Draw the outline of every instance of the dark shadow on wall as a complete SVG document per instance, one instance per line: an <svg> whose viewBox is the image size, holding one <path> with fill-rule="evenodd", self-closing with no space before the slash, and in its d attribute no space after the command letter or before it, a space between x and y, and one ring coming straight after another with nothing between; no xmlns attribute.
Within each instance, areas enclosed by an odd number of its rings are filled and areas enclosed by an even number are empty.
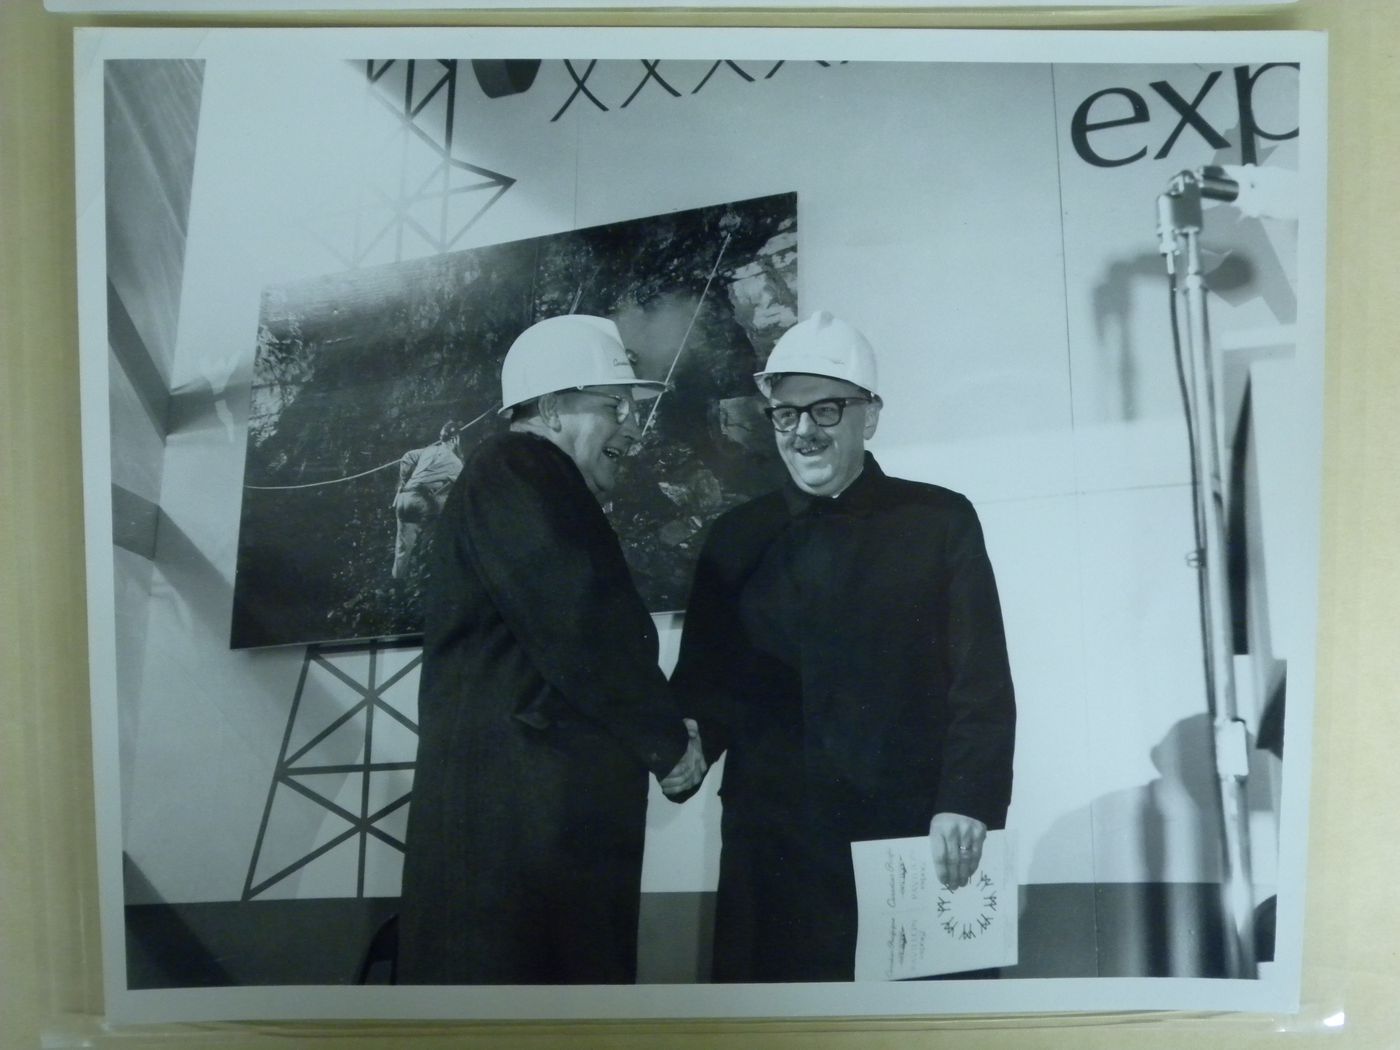
<svg viewBox="0 0 1400 1050"><path fill-rule="evenodd" d="M1235 307L1254 297L1261 298L1279 324L1293 324L1297 315L1297 296L1261 219L1247 217L1233 205L1214 209L1210 212L1209 239L1203 243L1207 261L1207 283L1210 291ZM1212 257L1218 262L1211 267Z"/></svg>
<svg viewBox="0 0 1400 1050"><path fill-rule="evenodd" d="M1059 944L1051 950L1083 965L1092 957L1094 973L1101 976L1218 976L1224 973L1219 810L1216 798L1211 719L1203 712L1177 722L1150 753L1159 775L1144 785L1110 793L1059 818L1037 844L1023 896L1023 947L1056 942L1031 932L1058 929ZM1114 879L1067 885L1057 892L1037 883L1044 879L1060 842L1079 840L1086 825L1092 829L1095 874L1100 870L1100 859L1111 855ZM1022 968L1053 964L1023 951Z"/></svg>
<svg viewBox="0 0 1400 1050"><path fill-rule="evenodd" d="M1134 309L1135 284L1140 281L1152 284L1149 294L1160 299L1163 309L1169 301L1169 286L1162 255L1145 253L1110 263L1092 293L1097 350L1116 381L1118 404L1111 409L1112 418L1131 421L1145 416L1147 409L1143 402L1146 371L1142 354L1172 353L1168 328L1153 329L1145 345L1141 340L1142 314ZM1254 296L1262 296L1277 316L1290 318L1297 311L1290 287L1278 261L1255 220L1254 227L1239 222L1227 232L1244 238L1243 243L1218 249L1202 246L1202 263L1209 291L1234 306Z"/></svg>
<svg viewBox="0 0 1400 1050"><path fill-rule="evenodd" d="M109 60L104 63L104 144L106 223L106 255L113 326L113 349L130 362L126 349L136 350L147 359L139 365L151 380L147 388L159 402L173 369L202 95L204 64L202 60L136 60ZM152 403L153 418L162 434L163 404Z"/></svg>
<svg viewBox="0 0 1400 1050"><path fill-rule="evenodd" d="M1131 421L1141 417L1142 371L1139 355L1143 352L1135 336L1133 301L1133 285L1140 278L1155 278L1161 282L1163 300L1167 295L1164 265L1160 254L1144 254L1112 262L1094 287L1092 295L1096 344L1117 382L1118 403L1113 417Z"/></svg>
<svg viewBox="0 0 1400 1050"><path fill-rule="evenodd" d="M1172 870L1182 849L1196 849L1197 869L1205 879L1213 879L1220 874L1219 844L1221 831L1214 759L1213 727L1209 714L1203 712L1178 721L1149 754L1160 776L1145 786L1145 797L1140 808L1142 820L1140 838L1145 874L1150 881L1168 881L1179 872Z"/></svg>
<svg viewBox="0 0 1400 1050"><path fill-rule="evenodd" d="M250 339L247 351L236 351L222 360L200 361L204 374L197 380L192 381L171 392L168 411L168 434L203 434L210 431L222 431L230 443L236 443L242 452L251 384L250 375L254 342Z"/></svg>
<svg viewBox="0 0 1400 1050"><path fill-rule="evenodd" d="M1062 816L1039 841L1030 867L1030 883L1043 880L1061 841L1073 840L1080 829L1090 825L1098 849L1117 849L1116 861L1120 869L1129 864L1142 881L1196 881L1219 878L1219 816L1213 762L1213 737L1210 716L1204 712L1179 720L1151 750L1150 757L1159 775L1144 785L1112 792Z"/></svg>
<svg viewBox="0 0 1400 1050"><path fill-rule="evenodd" d="M185 615L199 622L198 628L191 624L191 631L212 633L213 637L226 636L231 588L228 581L201 548L162 507L156 520L155 563L164 580L164 594L152 593L152 601L177 601Z"/></svg>

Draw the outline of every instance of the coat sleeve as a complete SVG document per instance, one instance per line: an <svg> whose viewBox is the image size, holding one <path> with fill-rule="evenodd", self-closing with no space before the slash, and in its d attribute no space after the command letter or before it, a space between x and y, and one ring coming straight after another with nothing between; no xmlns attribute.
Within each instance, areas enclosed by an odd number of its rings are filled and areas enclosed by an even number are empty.
<svg viewBox="0 0 1400 1050"><path fill-rule="evenodd" d="M502 441L490 454L475 456L459 482L460 500L453 538L457 556L471 562L501 616L544 679L577 711L602 725L658 777L664 777L683 756L688 740L679 709L658 666L655 627L631 576L614 532L568 458L540 439Z"/></svg>
<svg viewBox="0 0 1400 1050"><path fill-rule="evenodd" d="M720 553L726 546L717 536L718 525L706 539L698 560L685 615L679 655L671 681L684 714L697 720L706 760L712 765L729 746L737 710L733 689L736 669L743 664L740 650L745 646L737 617L737 595L720 562Z"/></svg>
<svg viewBox="0 0 1400 1050"><path fill-rule="evenodd" d="M969 502L948 534L946 590L947 612L944 659L948 685L948 711L937 810L972 816L994 829L1003 827L1010 800L1015 736L1016 709L1002 617L994 575L976 514Z"/></svg>

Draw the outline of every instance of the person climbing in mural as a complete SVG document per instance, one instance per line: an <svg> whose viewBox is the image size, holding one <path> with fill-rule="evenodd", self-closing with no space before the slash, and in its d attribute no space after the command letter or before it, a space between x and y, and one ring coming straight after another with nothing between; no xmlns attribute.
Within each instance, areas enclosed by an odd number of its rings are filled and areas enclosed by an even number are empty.
<svg viewBox="0 0 1400 1050"><path fill-rule="evenodd" d="M463 469L461 439L462 427L454 420L449 420L441 426L437 442L405 452L399 463L399 481L392 504L397 524L392 575L394 579L404 579L410 576L419 539L440 515L451 487Z"/></svg>

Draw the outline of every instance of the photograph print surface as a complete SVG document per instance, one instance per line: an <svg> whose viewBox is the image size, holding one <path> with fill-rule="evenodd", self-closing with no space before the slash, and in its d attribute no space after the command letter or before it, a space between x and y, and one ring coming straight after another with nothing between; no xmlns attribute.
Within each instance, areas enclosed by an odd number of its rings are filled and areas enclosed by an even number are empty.
<svg viewBox="0 0 1400 1050"><path fill-rule="evenodd" d="M124 1020L341 1017L532 1018L912 1015L1081 1010L1292 1010L1301 990L1321 486L1326 51L1312 34L571 30L85 31L78 37L78 196L86 522L104 968L109 1013ZM404 832L417 771L420 556L433 508L406 478L457 432L467 448L500 429L498 365L513 337L535 319L577 311L614 319L642 377L671 380L607 510L653 617L666 676L683 645L691 561L715 516L784 480L752 380L780 333L822 309L860 329L877 351L882 410L868 448L884 474L962 493L975 510L995 576L1016 703L1015 749L998 916L1014 923L1015 957L990 979L727 986L713 982L713 924L724 843L724 758L680 806L650 785L634 986L393 987L381 932L401 907ZM1226 512L1223 607L1202 605L1199 462L1212 445ZM924 625L894 608L860 620L870 645L831 660L876 661ZM1234 716L1207 683L1206 655L1233 671Z"/></svg>

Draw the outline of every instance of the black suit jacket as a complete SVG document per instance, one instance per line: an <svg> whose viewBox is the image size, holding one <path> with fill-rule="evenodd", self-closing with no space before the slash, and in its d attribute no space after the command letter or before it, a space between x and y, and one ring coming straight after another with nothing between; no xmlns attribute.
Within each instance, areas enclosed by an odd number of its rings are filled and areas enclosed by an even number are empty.
<svg viewBox="0 0 1400 1050"><path fill-rule="evenodd" d="M925 834L933 814L948 811L975 817L994 829L1004 826L1011 790L1016 707L997 590L977 516L966 497L941 487L887 477L868 453L860 476L837 500L809 497L792 485L732 510L714 522L702 550L685 622L678 665L672 681L688 714L698 716L711 761L728 749L722 793L726 824L805 823L846 840Z"/></svg>
<svg viewBox="0 0 1400 1050"><path fill-rule="evenodd" d="M626 959L635 964L636 917L649 771L663 777L680 760L688 743L681 716L657 663L658 639L652 619L636 590L618 540L578 469L565 453L538 436L510 433L485 440L468 458L436 525L425 597L425 633L419 699L419 741L403 878L401 978L406 982L520 983L541 980L628 980ZM623 965L562 964L559 959L612 953Z"/></svg>

